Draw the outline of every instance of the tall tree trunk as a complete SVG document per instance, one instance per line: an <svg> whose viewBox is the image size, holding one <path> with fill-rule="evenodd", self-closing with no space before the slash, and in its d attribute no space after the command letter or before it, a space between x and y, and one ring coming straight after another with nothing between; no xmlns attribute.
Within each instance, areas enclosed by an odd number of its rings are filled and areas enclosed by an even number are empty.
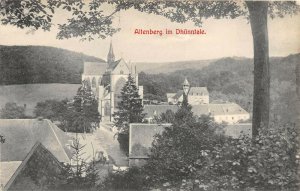
<svg viewBox="0 0 300 191"><path fill-rule="evenodd" d="M300 63L298 63L296 67L296 87L297 99L297 103L299 107L297 107L299 113L297 114L300 114ZM299 124L298 124L300 127L300 115L298 115L297 122L299 122ZM300 134L300 131L299 132Z"/></svg>
<svg viewBox="0 0 300 191"><path fill-rule="evenodd" d="M258 135L259 130L262 126L269 127L270 96L270 74L269 53L268 30L267 26L267 22L268 2L264 1L248 1L246 2L250 15L250 22L252 31L254 51L254 84L253 103L252 136L254 137Z"/></svg>
<svg viewBox="0 0 300 191"><path fill-rule="evenodd" d="M298 142L300 142L299 138L300 134L300 63L298 63L296 67L296 91L297 97L296 106L297 109L296 113L297 111L296 126L296 130L299 136L298 137ZM300 164L298 167L298 172L300 175ZM298 148L298 154L300 154L300 148Z"/></svg>

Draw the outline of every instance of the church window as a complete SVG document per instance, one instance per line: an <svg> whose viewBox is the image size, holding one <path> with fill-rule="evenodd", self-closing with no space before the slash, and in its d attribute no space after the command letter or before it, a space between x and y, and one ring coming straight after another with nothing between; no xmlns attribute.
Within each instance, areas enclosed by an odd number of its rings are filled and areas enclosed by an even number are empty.
<svg viewBox="0 0 300 191"><path fill-rule="evenodd" d="M97 78L93 77L92 82L92 87L95 88L96 86L96 79Z"/></svg>
<svg viewBox="0 0 300 191"><path fill-rule="evenodd" d="M104 114L105 116L109 116L110 114L110 106L109 102L106 102L104 108Z"/></svg>

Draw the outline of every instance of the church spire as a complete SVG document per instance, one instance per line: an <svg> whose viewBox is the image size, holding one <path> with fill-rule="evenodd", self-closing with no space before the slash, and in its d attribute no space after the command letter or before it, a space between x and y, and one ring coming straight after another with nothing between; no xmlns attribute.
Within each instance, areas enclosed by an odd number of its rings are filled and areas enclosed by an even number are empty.
<svg viewBox="0 0 300 191"><path fill-rule="evenodd" d="M115 60L115 58L113 50L112 41L110 43L110 47L109 52L107 58L107 63L110 64L114 62Z"/></svg>

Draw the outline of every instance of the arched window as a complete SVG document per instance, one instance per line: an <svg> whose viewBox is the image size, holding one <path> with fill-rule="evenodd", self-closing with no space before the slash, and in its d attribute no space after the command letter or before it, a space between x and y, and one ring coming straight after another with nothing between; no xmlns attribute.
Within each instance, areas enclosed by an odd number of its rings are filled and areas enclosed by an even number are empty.
<svg viewBox="0 0 300 191"><path fill-rule="evenodd" d="M120 99L122 88L123 88L127 80L124 78L122 77L118 79L115 85L114 92L115 92L115 96L114 103L115 107L117 107L118 102L122 100Z"/></svg>
<svg viewBox="0 0 300 191"><path fill-rule="evenodd" d="M92 82L92 88L95 88L96 86L96 79L97 78L93 77Z"/></svg>
<svg viewBox="0 0 300 191"><path fill-rule="evenodd" d="M110 106L109 102L106 102L104 106L104 116L110 116Z"/></svg>

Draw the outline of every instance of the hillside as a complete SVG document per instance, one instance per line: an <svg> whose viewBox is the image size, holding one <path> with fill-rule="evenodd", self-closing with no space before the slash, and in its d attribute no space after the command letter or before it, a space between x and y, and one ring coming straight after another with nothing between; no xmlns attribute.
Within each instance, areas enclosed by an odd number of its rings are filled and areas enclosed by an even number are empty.
<svg viewBox="0 0 300 191"><path fill-rule="evenodd" d="M44 83L80 83L81 79L81 74L83 70L83 61L102 61L101 59L94 57L71 51L58 48L43 46L0 46L0 85L19 84Z"/></svg>
<svg viewBox="0 0 300 191"><path fill-rule="evenodd" d="M80 84L28 84L24 85L14 85L0 86L0 109L8 102L14 102L21 106L26 105L26 115L32 115L34 107L35 107L37 102L44 101L48 99L53 99L62 100L66 98L73 98L76 94L77 90L80 86Z"/></svg>
<svg viewBox="0 0 300 191"><path fill-rule="evenodd" d="M143 71L151 74L166 73L170 73L174 72L178 70L192 69L196 69L198 70L203 68L204 67L209 65L210 63L216 61L214 60L194 60L192 61L188 61L168 62L156 63L148 62L144 62L134 63L137 65L138 69L138 71Z"/></svg>
<svg viewBox="0 0 300 191"><path fill-rule="evenodd" d="M252 112L253 84L253 59L222 58L215 61L199 70L191 68L191 69L180 70L166 74L149 74L143 72L139 74L139 84L144 86L144 99L166 101L166 93L174 93L181 89L184 78L187 78L192 86L204 86L208 88L210 95L210 101L228 101L237 103L249 112ZM296 78L295 69L297 64L300 63L300 53L284 57L270 58L271 80L271 117L284 122L295 122L295 112L290 112L296 110L295 106L296 98Z"/></svg>

